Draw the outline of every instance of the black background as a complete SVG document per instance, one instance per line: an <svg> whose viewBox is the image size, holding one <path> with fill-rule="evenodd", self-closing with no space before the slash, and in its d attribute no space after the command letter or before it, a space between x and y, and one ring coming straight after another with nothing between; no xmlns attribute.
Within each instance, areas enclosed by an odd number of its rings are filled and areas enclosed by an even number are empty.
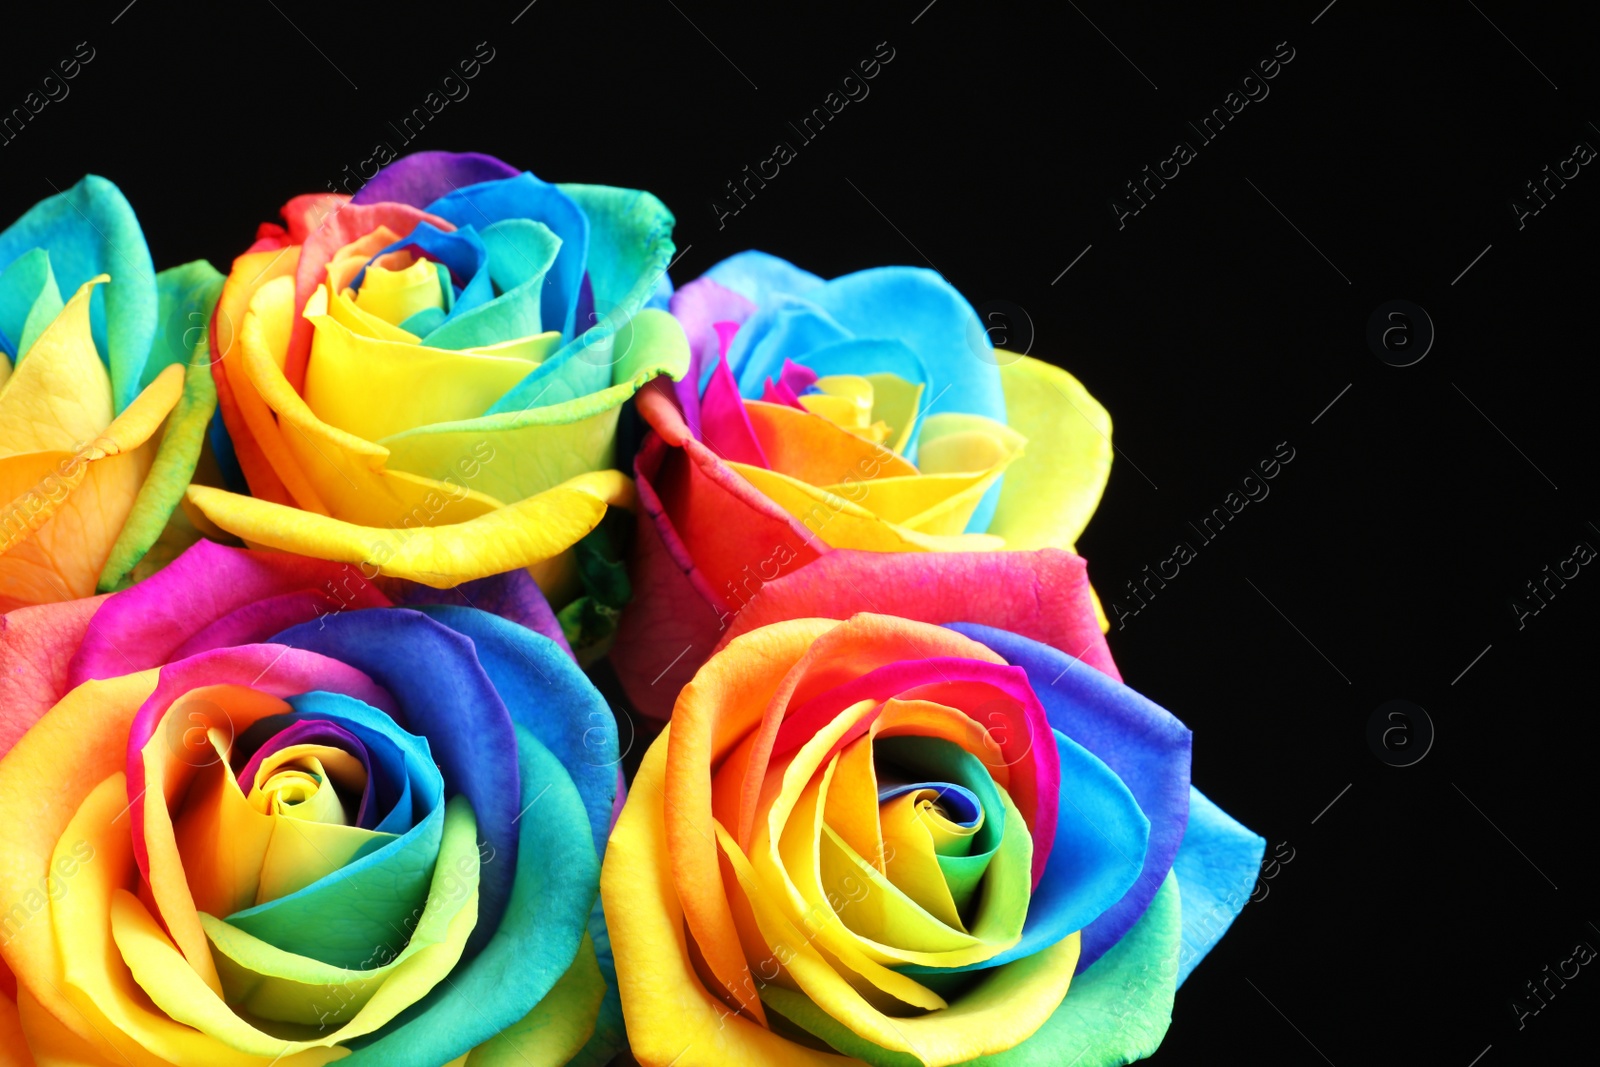
<svg viewBox="0 0 1600 1067"><path fill-rule="evenodd" d="M1113 414L1118 452L1104 500L1080 546L1107 601L1184 539L1199 556L1110 638L1125 678L1195 728L1195 783L1287 857L1183 989L1157 1063L1353 1064L1594 1062L1587 1024L1600 1004L1600 966L1590 964L1520 1029L1511 1000L1582 941L1600 948L1593 854L1595 702L1590 692L1600 568L1588 566L1520 629L1510 601L1582 541L1600 548L1600 514L1586 478L1593 459L1593 247L1600 210L1600 166L1589 164L1520 229L1510 201L1581 141L1600 148L1593 26L1578 11L1486 0L1406 10L1349 0L1135 9L1098 0L1056 6L905 0L868 12L820 3L715 7L698 1L461 3L408 8L260 0L221 4L52 4L29 29L8 25L0 108L8 112L84 40L95 57L0 153L0 219L94 171L117 181L139 212L158 268L205 256L223 269L284 200L355 171L376 145L489 151L544 177L651 189L677 212L680 285L732 252L760 247L827 276L884 263L932 264L983 310L1014 307L1000 339L1071 369ZM1422 305L1438 332L1426 359L1404 369L1382 363L1364 340L1369 313L1393 298ZM1381 763L1365 738L1373 709L1397 697L1425 707L1437 734L1424 759L1403 769ZM1285 440L1296 458L1210 545L1189 529ZM788 128L886 40L895 57L810 145ZM1282 41L1295 56L1210 145L1188 130ZM409 146L389 129L485 40L495 57ZM1199 155L1120 229L1108 201L1184 138ZM739 214L719 220L711 201L784 140L799 153Z"/></svg>

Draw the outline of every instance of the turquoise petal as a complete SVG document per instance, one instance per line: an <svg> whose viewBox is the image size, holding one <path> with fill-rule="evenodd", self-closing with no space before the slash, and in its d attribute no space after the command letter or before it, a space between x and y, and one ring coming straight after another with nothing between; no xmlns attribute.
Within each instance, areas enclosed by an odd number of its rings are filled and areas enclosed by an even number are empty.
<svg viewBox="0 0 1600 1067"><path fill-rule="evenodd" d="M523 727L515 726L520 777L520 838L512 894L499 928L478 956L459 965L447 980L371 1038L357 1039L352 1055L340 1061L343 1067L434 1067L452 1061L520 1020L547 995L576 957L598 891L599 865L587 827L582 798L559 760Z"/></svg>
<svg viewBox="0 0 1600 1067"><path fill-rule="evenodd" d="M823 278L766 252L749 250L723 260L705 272L703 276L759 305L767 304L773 297L782 294L801 296L825 283Z"/></svg>
<svg viewBox="0 0 1600 1067"><path fill-rule="evenodd" d="M971 1067L1052 1067L1069 1063L1076 1067L1115 1067L1146 1058L1156 1050L1169 1027L1174 996L1181 923L1180 887L1183 879L1170 872L1145 913L1126 935L1092 966L1074 978L1060 1007L1033 1036L1007 1052L970 1061Z"/></svg>
<svg viewBox="0 0 1600 1067"><path fill-rule="evenodd" d="M1183 888L1183 943L1180 950L1177 984L1181 983L1222 937L1249 898L1263 859L1266 841L1241 825L1196 789L1191 787L1188 827L1173 865Z"/></svg>
<svg viewBox="0 0 1600 1067"><path fill-rule="evenodd" d="M612 385L617 357L613 342L617 335L658 290L675 251L671 236L675 216L654 196L645 192L604 186L565 184L555 187L587 216L589 231L587 273L593 295L592 321L576 323L576 336L493 405L486 414L518 412L586 395Z"/></svg>
<svg viewBox="0 0 1600 1067"><path fill-rule="evenodd" d="M208 336L211 314L226 278L205 260L197 260L183 265L166 269L157 274L158 314L157 326L149 354L139 378L136 392L148 386L162 370L175 363L188 363L197 344Z"/></svg>
<svg viewBox="0 0 1600 1067"><path fill-rule="evenodd" d="M110 370L115 410L120 413L137 394L157 324L158 300L155 269L134 211L115 183L91 174L70 189L39 202L0 235L0 266L7 266L32 249L47 248L59 291L71 294L99 273L111 274L111 284L95 289L91 302L91 326L96 346Z"/></svg>
<svg viewBox="0 0 1600 1067"><path fill-rule="evenodd" d="M59 314L64 306L49 260L48 251L41 248L28 251L0 273L0 347L16 364L25 355L39 335Z"/></svg>
<svg viewBox="0 0 1600 1067"><path fill-rule="evenodd" d="M499 295L487 302L447 318L441 326L421 339L429 346L453 350L488 345L541 333L541 302L547 274L556 261L563 242L544 224L526 219L512 219L494 223L479 233L487 248L489 276Z"/></svg>
<svg viewBox="0 0 1600 1067"><path fill-rule="evenodd" d="M378 732L395 743L404 751L407 775L427 813L408 832L298 891L226 917L229 924L287 951L346 968L368 967L375 951L386 945L395 948L408 919L425 903L444 824L443 785L425 740L401 730L388 716L348 696L318 691L289 698L288 703L303 716L353 725Z"/></svg>

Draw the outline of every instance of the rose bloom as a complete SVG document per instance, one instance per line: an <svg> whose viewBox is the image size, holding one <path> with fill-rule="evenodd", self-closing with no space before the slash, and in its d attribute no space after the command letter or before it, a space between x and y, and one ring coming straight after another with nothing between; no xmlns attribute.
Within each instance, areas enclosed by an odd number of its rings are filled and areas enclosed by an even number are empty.
<svg viewBox="0 0 1600 1067"><path fill-rule="evenodd" d="M308 193L283 206L284 226L265 224L229 274L212 327L215 377L223 421L250 496L196 486L190 498L215 525L254 544L350 563L370 563L383 573L439 587L536 564L546 588L567 596L574 590L570 548L596 525L609 505L632 503L632 483L613 467L618 413L638 388L658 374L681 375L688 359L682 331L666 312L646 305L664 301L673 216L649 193L601 186L550 184L486 155L421 151L388 165L354 196Z"/></svg>
<svg viewBox="0 0 1600 1067"><path fill-rule="evenodd" d="M1094 614L1081 558L1050 549L1021 553L878 554L840 549L769 585L677 698L670 722L645 757L604 859L602 888L632 1051L644 1066L839 1064L836 1053L875 1065L1121 1064L1151 1054L1168 1028L1175 990L1238 914L1257 874L1265 844L1190 786L1191 732L1172 715L1119 682Z"/></svg>
<svg viewBox="0 0 1600 1067"><path fill-rule="evenodd" d="M136 215L119 189L104 178L90 175L68 190L38 203L0 235L0 611L116 590L176 552L160 542L194 472L216 399L207 368L205 330L222 278L205 260L156 273Z"/></svg>
<svg viewBox="0 0 1600 1067"><path fill-rule="evenodd" d="M731 622L771 582L838 548L915 553L1056 547L1070 551L1095 509L1107 479L1111 455L1109 416L1074 377L1042 361L996 348L968 301L933 271L903 267L872 268L827 281L766 253L746 252L724 261L673 295L670 306L689 336L694 364L673 392L659 385L641 393L637 406L654 430L635 460L641 508L632 568L636 595L625 613L613 659L630 700L649 716L666 717L674 693L692 676Z"/></svg>
<svg viewBox="0 0 1600 1067"><path fill-rule="evenodd" d="M109 597L14 610L0 622L0 1063L294 1067L340 1061L351 1066L436 1067L472 1056L475 1064L601 1062L621 1045L605 932L596 907L599 866L618 788L615 720L562 643L549 607L522 571L444 592L389 582L401 605L347 565L200 543L150 578Z"/></svg>

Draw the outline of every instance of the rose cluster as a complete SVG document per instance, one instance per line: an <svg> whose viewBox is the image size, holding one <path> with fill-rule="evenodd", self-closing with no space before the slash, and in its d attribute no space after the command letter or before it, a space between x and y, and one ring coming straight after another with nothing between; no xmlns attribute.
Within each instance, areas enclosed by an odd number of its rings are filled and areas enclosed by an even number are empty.
<svg viewBox="0 0 1600 1067"><path fill-rule="evenodd" d="M1120 677L1077 540L1097 508L1112 458L1110 417L1075 377L1044 360L995 348L972 306L937 273L879 266L828 280L764 252L740 253L674 290L672 214L649 192L548 182L484 154L421 152L395 160L353 192L295 196L221 274L203 260L156 272L131 206L114 184L94 176L34 207L0 236L0 1064L271 1067L645 1064L1114 1065L1149 1056L1169 1028L1176 991L1240 913L1265 845L1193 786L1191 730Z"/></svg>

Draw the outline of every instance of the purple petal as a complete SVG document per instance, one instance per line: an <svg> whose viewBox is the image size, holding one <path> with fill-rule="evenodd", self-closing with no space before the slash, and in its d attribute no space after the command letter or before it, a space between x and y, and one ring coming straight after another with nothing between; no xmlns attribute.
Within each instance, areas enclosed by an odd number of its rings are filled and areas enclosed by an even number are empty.
<svg viewBox="0 0 1600 1067"><path fill-rule="evenodd" d="M400 606L439 604L474 608L497 615L551 639L569 655L573 654L555 614L536 583L525 570L517 570L467 582L450 589L437 589L409 582L399 601Z"/></svg>
<svg viewBox="0 0 1600 1067"><path fill-rule="evenodd" d="M369 828L368 819L371 814L374 785L372 765L365 745L356 737L335 723L325 720L301 720L279 732L258 749L249 759L237 776L241 789L248 794L253 789L258 771L267 756L296 745L319 745L341 749L356 757L361 763L366 775L366 783L355 820L355 825Z"/></svg>
<svg viewBox="0 0 1600 1067"><path fill-rule="evenodd" d="M403 157L383 168L352 197L351 203L362 204L395 202L423 208L455 189L484 182L516 176L521 171L494 157L479 153L455 153L443 151L421 151Z"/></svg>
<svg viewBox="0 0 1600 1067"><path fill-rule="evenodd" d="M669 305L670 310L684 328L690 344L691 364L683 379L674 386L691 432L699 439L701 432L699 392L703 375L723 351L717 324L727 322L742 324L755 312L756 306L740 294L702 277L673 293Z"/></svg>

